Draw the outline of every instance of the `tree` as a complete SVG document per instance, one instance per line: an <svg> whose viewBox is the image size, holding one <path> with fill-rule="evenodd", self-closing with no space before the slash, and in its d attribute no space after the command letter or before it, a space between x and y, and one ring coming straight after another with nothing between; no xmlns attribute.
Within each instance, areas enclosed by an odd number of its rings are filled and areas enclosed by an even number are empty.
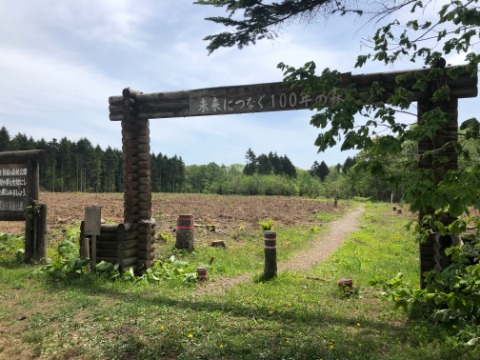
<svg viewBox="0 0 480 360"><path fill-rule="evenodd" d="M26 134L19 133L13 137L10 141L10 149L13 150L30 150L35 148L35 142L32 137L28 138L27 138Z"/></svg>
<svg viewBox="0 0 480 360"><path fill-rule="evenodd" d="M324 161L323 160L320 164L316 161L315 160L310 170L313 175L317 177L322 181L325 181L325 179L328 175L330 171L328 167Z"/></svg>
<svg viewBox="0 0 480 360"><path fill-rule="evenodd" d="M4 127L3 126L0 130L0 151L4 151L8 150L10 141L10 136L6 128Z"/></svg>
<svg viewBox="0 0 480 360"><path fill-rule="evenodd" d="M62 192L73 191L77 191L76 173L75 169L73 149L73 143L65 137L60 140L59 147L59 158L60 171L58 175L60 176L59 180L60 190Z"/></svg>
<svg viewBox="0 0 480 360"><path fill-rule="evenodd" d="M270 162L270 160L268 156L264 154L262 154L257 157L257 167L256 172L260 175L268 175L272 173L273 172L273 168Z"/></svg>
<svg viewBox="0 0 480 360"><path fill-rule="evenodd" d="M86 192L89 180L88 176L92 167L91 161L94 150L90 141L85 138L81 138L74 146L74 150L76 161L77 187L77 191Z"/></svg>
<svg viewBox="0 0 480 360"><path fill-rule="evenodd" d="M315 103L316 112L310 122L321 130L315 143L321 152L339 143L342 150L357 149L387 156L399 153L406 140L431 145L427 152L420 154L419 163L427 166L418 170L417 176L405 193L405 198L413 210L437 219L445 226L467 211L469 206L480 207L480 191L459 193L460 186L480 188L480 176L463 176L455 171L456 155L462 151L457 145L456 136L444 137L444 143L436 144L430 139L437 137L444 127L456 128L456 122L451 122L445 111L445 106L450 100L450 89L444 79L455 78L463 73L476 77L480 55L473 50L479 35L480 19L479 0L460 1L453 0L442 6L432 20L423 15L436 2L406 1L381 1L368 9L378 21L379 26L375 34L364 43L372 52L358 56L355 66L360 67L369 61L379 61L385 64L392 64L404 59L417 63L431 69L413 78L409 74L396 78L396 90L391 94L377 82L372 83L371 87L360 91L353 86L341 87L341 73L326 68L317 76L315 62L310 62L299 68L278 64L285 74L284 82L291 87L301 87L305 94L334 92L344 100L335 104ZM237 31L208 36L210 52L223 46L242 46L253 44L257 40L274 36L279 26L299 17L310 19L328 12L363 14L363 10L357 6L363 3L313 0L285 0L278 3L236 0L223 1L205 0L196 3L226 8L229 13L228 17L217 17L208 19L232 28ZM422 109L419 123L413 126L398 119L398 112L408 111L413 104L413 90L420 91L430 97L429 108ZM461 126L472 140L480 138L480 122L476 119L468 119ZM463 67L448 68L442 56L454 54L464 54L467 65ZM410 18L403 22L396 20L388 22L389 16L404 9L410 10ZM385 171L385 167L379 162L374 171ZM359 126L358 117L364 117L363 122ZM382 135L386 128L390 135ZM479 179L476 183L472 183L473 178ZM435 169L428 166L435 163Z"/></svg>
<svg viewBox="0 0 480 360"><path fill-rule="evenodd" d="M260 0L247 1L243 0L226 0L222 1L214 0L200 0L194 3L201 5L211 5L217 7L225 7L229 13L229 17L210 17L206 19L228 27L234 27L236 31L230 32L223 32L219 34L206 36L205 40L210 42L207 48L210 53L221 47L228 47L237 46L241 48L264 38L271 39L277 36L279 27L285 23L294 21L297 19L312 19L320 15L326 15L337 12L343 15L350 12L358 14L362 14L363 10L356 8L348 9L346 4L350 3L355 4L355 1L346 1L342 2L334 0L284 0L277 3L273 2L264 3ZM234 14L243 10L243 19L234 18Z"/></svg>
<svg viewBox="0 0 480 360"><path fill-rule="evenodd" d="M242 172L246 175L252 175L256 173L257 167L257 158L255 154L251 148L249 148L246 153L245 157L247 162Z"/></svg>
<svg viewBox="0 0 480 360"><path fill-rule="evenodd" d="M376 160L387 157L395 158L409 140L419 145L418 164L412 171L411 181L405 190L404 198L412 210L420 213L417 229L420 239L425 240L433 231L441 236L442 246L449 246L453 237L463 232L467 227L469 208L480 209L480 167L476 165L465 169L457 169L457 158L465 153L465 147L459 146L457 130L458 124L456 117L450 109L456 105L448 81L463 76L477 77L480 55L476 51L480 30L480 0L447 0L438 11L434 9L435 1L404 0L370 3L311 0L284 0L278 3L237 0L204 0L196 3L224 7L229 11L229 16L210 18L214 22L236 28L235 32L208 36L210 52L223 46L245 46L261 39L275 36L275 29L289 21L303 16L310 19L330 9L343 15L352 12L363 14L360 8L346 8L350 4L365 4L378 22L378 27L373 36L365 40L363 45L369 52L358 56L355 66L360 67L371 61L391 65L406 60L426 69L423 73L396 76L394 91L388 91L381 82L373 82L368 89L358 89L354 86L342 86L342 75L336 70L324 69L318 76L315 63L310 62L298 68L281 63L279 67L284 72L284 83L292 87L300 87L305 95L334 93L343 100L334 104L316 103L311 123L321 130L315 143L321 152L339 143L342 150L356 149L375 156L366 168L373 175L388 174L388 165ZM480 314L474 311L475 305L466 298L476 287L480 265L467 266L463 260L466 255L453 248L453 264L442 272L431 275L427 291L413 301L431 304L434 319L472 325L471 340L478 341ZM465 134L465 140L480 140L480 122L475 118L464 120L460 127ZM424 96L418 108L418 122L413 124L403 121L397 114L408 112L413 105L415 90ZM465 67L448 67L445 56L464 56ZM390 16L405 9L411 11L405 20L390 20ZM426 15L430 9L435 14L431 17ZM477 233L480 227L480 222L476 221ZM243 10L243 16L233 17Z"/></svg>
<svg viewBox="0 0 480 360"><path fill-rule="evenodd" d="M355 164L356 162L355 158L347 157L347 158L341 168L342 172L342 173L346 174L350 168L352 168Z"/></svg>
<svg viewBox="0 0 480 360"><path fill-rule="evenodd" d="M317 197L324 193L325 190L323 185L316 176L312 175L311 171L299 170L297 175L299 191L299 196L307 196L313 198Z"/></svg>
<svg viewBox="0 0 480 360"><path fill-rule="evenodd" d="M285 155L281 157L280 156L281 169L282 169L280 174L282 175L286 175L294 179L297 175L296 169L295 167L289 158Z"/></svg>
<svg viewBox="0 0 480 360"><path fill-rule="evenodd" d="M102 162L102 178L101 183L102 187L102 191L107 192L112 192L119 191L123 188L117 186L117 179L121 179L123 175L122 172L118 172L119 165L117 164L122 163L122 153L117 150L112 149L109 145L104 152Z"/></svg>
<svg viewBox="0 0 480 360"><path fill-rule="evenodd" d="M269 152L268 157L269 162L275 175L280 175L283 173L282 164L280 157L276 154L278 153Z"/></svg>

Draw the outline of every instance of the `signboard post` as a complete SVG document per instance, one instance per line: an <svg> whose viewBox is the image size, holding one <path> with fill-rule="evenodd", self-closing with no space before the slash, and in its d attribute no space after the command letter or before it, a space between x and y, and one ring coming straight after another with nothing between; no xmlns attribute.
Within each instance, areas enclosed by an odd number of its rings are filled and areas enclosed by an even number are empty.
<svg viewBox="0 0 480 360"><path fill-rule="evenodd" d="M0 152L0 221L25 221L25 261L27 262L33 259L38 260L46 257L46 241L45 237L46 229L46 206L39 203L39 162L44 156L43 150L29 150L25 151Z"/></svg>
<svg viewBox="0 0 480 360"><path fill-rule="evenodd" d="M97 206L91 206L85 208L85 215L84 230L86 236L91 236L91 245L90 249L91 255L91 267L93 272L97 271L96 270L97 259L96 242L96 236L101 235L101 207Z"/></svg>

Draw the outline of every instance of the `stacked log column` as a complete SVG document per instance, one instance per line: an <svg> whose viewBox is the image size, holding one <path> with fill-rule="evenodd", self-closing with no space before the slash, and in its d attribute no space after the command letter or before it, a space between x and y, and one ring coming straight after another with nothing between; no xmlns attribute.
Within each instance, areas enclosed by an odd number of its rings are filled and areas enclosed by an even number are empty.
<svg viewBox="0 0 480 360"><path fill-rule="evenodd" d="M446 123L436 132L432 138L426 137L418 142L419 168L432 172L434 183L436 187L443 179L447 171L458 169L458 159L454 144L458 139L458 99L454 98L445 101L433 102L431 99L432 94L438 86L443 85L439 82L434 82L430 92L426 94L425 98L418 101L418 120L421 125L425 120L421 118L425 113L437 107L442 110L447 118ZM450 235L441 236L436 233L432 233L429 237L426 242L420 244L420 256L421 288L425 287L425 279L423 275L426 271L440 271L447 267L450 263L450 259L445 253L445 249L451 246L453 240ZM436 209L422 209L419 214L419 221L426 215L434 215ZM455 219L450 214L445 214L438 220L446 225Z"/></svg>
<svg viewBox="0 0 480 360"><path fill-rule="evenodd" d="M124 222L132 224L132 228L137 234L139 243L138 264L141 267L147 268L152 266L154 255L155 222L151 218L152 199L151 190L150 142L149 125L149 119L140 118L135 112L138 105L138 97L141 93L128 88L123 90L124 104L124 117L122 121L122 136L124 160Z"/></svg>

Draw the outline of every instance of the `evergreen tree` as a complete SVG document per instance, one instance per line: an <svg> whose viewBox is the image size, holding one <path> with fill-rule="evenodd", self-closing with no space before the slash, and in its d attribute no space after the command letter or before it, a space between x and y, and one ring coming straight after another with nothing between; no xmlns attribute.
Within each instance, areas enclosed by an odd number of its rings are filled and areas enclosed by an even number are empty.
<svg viewBox="0 0 480 360"><path fill-rule="evenodd" d="M310 170L313 175L317 177L323 182L328 175L330 171L328 167L324 161L323 160L320 164L316 161L315 160Z"/></svg>
<svg viewBox="0 0 480 360"><path fill-rule="evenodd" d="M32 137L28 138L25 134L19 133L13 137L10 141L10 149L13 150L30 150L35 149L35 142Z"/></svg>
<svg viewBox="0 0 480 360"><path fill-rule="evenodd" d="M356 161L355 158L347 157L347 158L341 168L343 174L346 174L350 168L351 168L355 165Z"/></svg>
<svg viewBox="0 0 480 360"><path fill-rule="evenodd" d="M286 175L294 179L297 175L296 169L295 167L289 158L285 155L281 157L280 156L281 169L281 173L282 175Z"/></svg>
<svg viewBox="0 0 480 360"><path fill-rule="evenodd" d="M60 191L63 192L74 191L78 191L77 184L75 157L73 151L73 144L65 137L60 140L59 147L59 160L60 168L59 179Z"/></svg>
<svg viewBox="0 0 480 360"><path fill-rule="evenodd" d="M257 169L257 158L255 154L251 148L249 148L246 153L245 157L247 162L242 172L246 175L252 175L256 173Z"/></svg>
<svg viewBox="0 0 480 360"><path fill-rule="evenodd" d="M257 164L256 172L260 175L268 175L272 173L273 172L273 168L267 155L262 154L258 156L256 160Z"/></svg>
<svg viewBox="0 0 480 360"><path fill-rule="evenodd" d="M5 151L9 150L10 144L10 136L6 128L4 127L3 126L0 130L0 151Z"/></svg>
<svg viewBox="0 0 480 360"><path fill-rule="evenodd" d="M119 160L117 155L113 149L109 145L103 154L102 163L102 176L101 185L102 191L106 192L110 192L121 191L117 187L117 176L123 176L117 173L118 163Z"/></svg>
<svg viewBox="0 0 480 360"><path fill-rule="evenodd" d="M273 170L273 172L275 175L279 175L283 174L282 163L281 159L280 158L275 151L275 153L270 152L268 155L268 158Z"/></svg>

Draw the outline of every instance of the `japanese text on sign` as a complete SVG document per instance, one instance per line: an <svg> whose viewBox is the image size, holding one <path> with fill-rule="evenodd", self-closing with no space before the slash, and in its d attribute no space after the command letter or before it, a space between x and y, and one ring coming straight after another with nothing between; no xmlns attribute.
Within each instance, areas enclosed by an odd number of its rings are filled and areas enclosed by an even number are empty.
<svg viewBox="0 0 480 360"><path fill-rule="evenodd" d="M23 165L13 164L8 164L6 165L0 165L0 211L15 212L20 212L25 210L25 203L27 195L27 176L28 174L27 167Z"/></svg>
<svg viewBox="0 0 480 360"><path fill-rule="evenodd" d="M190 99L190 112L194 114L216 114L231 113L256 112L307 108L308 109L317 104L335 104L343 101L341 95L335 92L329 94L309 95L311 94L304 95L293 92L283 92L278 94L250 96L233 98L210 96L201 97Z"/></svg>

